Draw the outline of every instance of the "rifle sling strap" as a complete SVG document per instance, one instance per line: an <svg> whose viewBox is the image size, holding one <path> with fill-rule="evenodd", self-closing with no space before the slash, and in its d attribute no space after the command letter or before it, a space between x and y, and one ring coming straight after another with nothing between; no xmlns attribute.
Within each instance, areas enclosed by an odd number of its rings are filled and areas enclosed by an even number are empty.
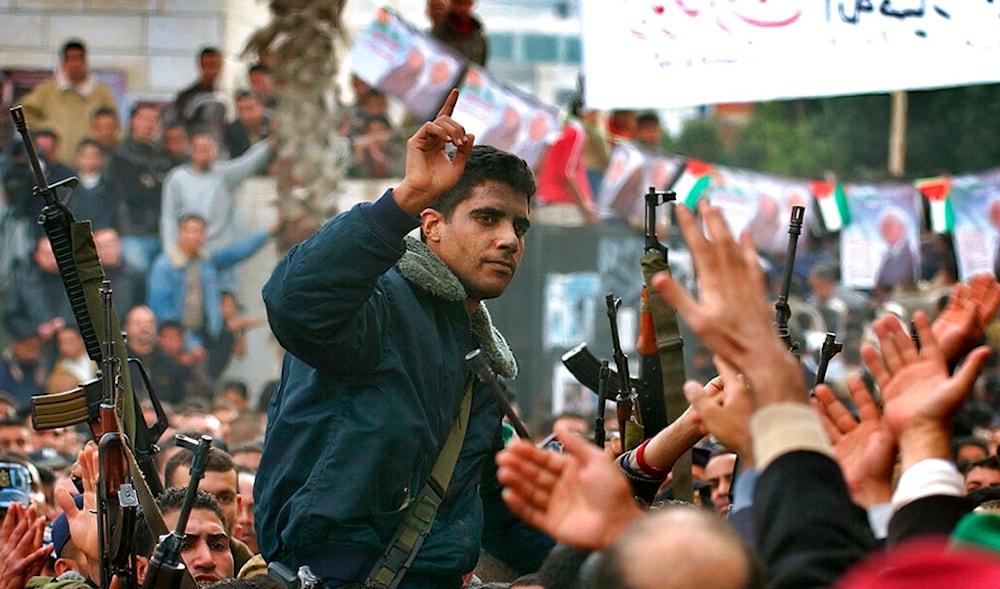
<svg viewBox="0 0 1000 589"><path fill-rule="evenodd" d="M656 295L651 285L652 276L661 271L669 272L670 268L661 252L645 253L641 260L644 280L650 294L649 303L654 323L661 366L664 399L667 412L668 423L673 423L687 408L688 404L683 392L685 376L683 345L675 312ZM691 471L691 452L687 451L673 466L673 487L675 499L691 502L693 498L693 481Z"/></svg>
<svg viewBox="0 0 1000 589"><path fill-rule="evenodd" d="M460 413L455 421L427 480L415 500L407 507L405 516L389 545L375 564L364 584L365 588L384 589L394 589L399 584L415 558L433 525L436 514L450 483L464 440L471 412L473 379L470 383L463 398Z"/></svg>

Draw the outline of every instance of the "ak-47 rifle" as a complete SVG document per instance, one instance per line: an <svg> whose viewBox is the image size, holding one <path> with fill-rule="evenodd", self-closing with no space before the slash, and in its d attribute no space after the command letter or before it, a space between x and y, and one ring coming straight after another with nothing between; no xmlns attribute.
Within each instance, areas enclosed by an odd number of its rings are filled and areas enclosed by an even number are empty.
<svg viewBox="0 0 1000 589"><path fill-rule="evenodd" d="M175 529L160 541L149 564L143 584L143 589L177 589L180 585L186 569L181 556L188 519L196 498L199 484L204 475L208 455L214 438L203 434L198 441L179 433L175 438L176 445L192 451L193 455L189 479Z"/></svg>
<svg viewBox="0 0 1000 589"><path fill-rule="evenodd" d="M139 505L129 468L124 439L118 430L114 413L114 401L120 393L122 365L114 350L112 319L113 314L112 290L110 280L104 279L100 293L104 310L104 329L105 339L102 345L101 371L102 393L103 400L100 406L101 419L93 423L93 433L98 442L99 472L97 491L98 540L101 554L100 570L102 587L109 587L113 576L118 576L120 589L137 589L136 555L134 551L134 536Z"/></svg>
<svg viewBox="0 0 1000 589"><path fill-rule="evenodd" d="M788 324L791 317L791 311L788 303L798 238L801 233L804 218L805 206L792 206L788 232L790 236L788 243L781 288L775 304L775 325L779 335L791 351L796 352L798 348L798 343L792 341Z"/></svg>
<svg viewBox="0 0 1000 589"><path fill-rule="evenodd" d="M629 371L628 360L621 346L617 320L617 313L622 301L609 292L606 296L607 312L610 324L613 349L613 357L619 376L619 386L616 397L616 415L622 442L622 449L627 450L641 442L641 435L638 440L628 438L629 430L628 426L633 420L633 416L636 393ZM635 429L634 424L631 430Z"/></svg>
<svg viewBox="0 0 1000 589"><path fill-rule="evenodd" d="M606 436L605 427L605 414L610 371L608 360L603 360L600 362L599 377L599 383L597 391L598 399L597 409L595 421L594 443L600 448L604 449Z"/></svg>
<svg viewBox="0 0 1000 589"><path fill-rule="evenodd" d="M21 137L38 183L33 192L46 200L39 221L45 228L76 320L90 358L101 366L101 376L66 392L32 397L32 421L36 429L51 429L87 422L98 443L100 466L98 481L99 542L101 555L101 582L107 588L113 576L118 576L121 589L134 589L136 583L132 536L139 502L144 501L153 506L150 489L162 490L152 456L156 450L155 443L167 426L167 420L144 374L150 398L158 414L157 422L148 427L134 398L129 370L123 370L127 357L124 338L118 329L111 289L97 255L89 222L77 223L68 207L59 199L58 188L76 186L78 179L70 178L49 186L29 133L22 107L16 106L9 111ZM139 471L150 485L142 484L143 494L137 496L132 475ZM147 458L144 465L133 466L131 453L138 443L144 444L137 454ZM163 526L162 519L147 513L147 520L154 532ZM104 318L103 322L95 323L94 317Z"/></svg>
<svg viewBox="0 0 1000 589"><path fill-rule="evenodd" d="M640 305L640 325L636 348L640 361L637 394L637 401L639 420L643 427L643 435L647 438L652 437L665 428L676 415L668 416L667 406L664 391L663 364L658 343L660 335L657 330L648 287L644 282ZM658 206L677 199L673 191L659 192L651 186L645 196L645 239L643 259L654 256L659 265L667 269L668 247L659 241L656 232L657 223L656 218ZM682 362L683 357L675 358ZM668 313L673 313L664 307ZM681 345L678 337L677 344Z"/></svg>

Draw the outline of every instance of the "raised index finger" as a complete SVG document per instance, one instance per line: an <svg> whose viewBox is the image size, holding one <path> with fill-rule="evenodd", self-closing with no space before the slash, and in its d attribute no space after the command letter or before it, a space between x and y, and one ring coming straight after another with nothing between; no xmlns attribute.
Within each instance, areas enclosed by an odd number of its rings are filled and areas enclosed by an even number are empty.
<svg viewBox="0 0 1000 589"><path fill-rule="evenodd" d="M457 89L453 88L450 92L444 104L437 114L437 117L446 116L450 116L453 114L454 108L457 102L459 93Z"/></svg>

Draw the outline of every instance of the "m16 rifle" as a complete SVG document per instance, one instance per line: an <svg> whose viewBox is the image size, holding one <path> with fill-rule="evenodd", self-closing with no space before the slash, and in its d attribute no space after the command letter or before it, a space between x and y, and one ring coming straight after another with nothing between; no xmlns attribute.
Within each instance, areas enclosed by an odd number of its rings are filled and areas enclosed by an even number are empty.
<svg viewBox="0 0 1000 589"><path fill-rule="evenodd" d="M155 534L164 527L152 497L151 487L157 492L162 489L153 457L157 449L155 443L167 426L167 419L144 375L150 400L157 413L157 421L149 427L134 397L129 370L123 369L128 363L124 337L118 329L110 282L106 280L97 255L89 222L77 223L66 203L59 199L58 188L73 188L79 180L70 178L49 186L34 146L20 105L9 109L15 126L21 136L37 182L34 193L46 200L39 221L44 227L51 244L58 268L89 357L102 368L99 377L64 393L32 397L32 419L34 427L40 430L88 423L99 447L98 503L101 582L107 588L113 576L118 576L121 589L134 589L136 566L133 537L139 502L143 504L146 519ZM135 448L144 462L137 465L133 452Z"/></svg>

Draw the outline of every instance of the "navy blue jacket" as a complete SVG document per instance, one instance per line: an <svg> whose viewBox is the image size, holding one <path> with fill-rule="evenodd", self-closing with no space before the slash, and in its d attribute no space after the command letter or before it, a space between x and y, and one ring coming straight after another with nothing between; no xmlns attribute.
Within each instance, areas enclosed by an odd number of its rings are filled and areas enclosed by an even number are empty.
<svg viewBox="0 0 1000 589"><path fill-rule="evenodd" d="M392 537L408 504L420 491L456 418L471 375L464 362L465 354L481 344L499 373L515 369L506 344L490 324L484 306L470 316L464 305L464 291L441 261L416 240L404 241L404 236L418 225L419 220L402 211L388 192L376 203L359 205L328 222L315 235L292 249L279 263L262 292L271 328L286 351L281 379L271 400L264 451L255 483L255 523L262 556L296 567L306 563L327 580L360 581ZM501 446L499 406L484 387L475 383L470 422L455 471L431 533L405 579L434 578L447 587L475 566L484 534L484 503L491 528L485 535L516 569L534 570L552 545L549 539L518 524L499 498L498 484L480 484L484 465ZM520 554L503 553L514 546Z"/></svg>

